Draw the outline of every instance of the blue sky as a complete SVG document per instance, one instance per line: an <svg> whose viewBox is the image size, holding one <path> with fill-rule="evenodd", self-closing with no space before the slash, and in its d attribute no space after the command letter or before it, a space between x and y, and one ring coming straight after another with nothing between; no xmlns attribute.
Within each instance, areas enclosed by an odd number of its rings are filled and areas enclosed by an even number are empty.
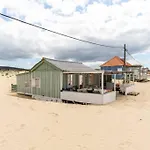
<svg viewBox="0 0 150 150"><path fill-rule="evenodd" d="M128 60L134 64L140 62L147 67L150 67L150 52L149 35L150 29L149 25L150 17L150 11L148 7L150 5L150 1L139 0L138 2L134 0L79 0L81 1L75 0L64 1L58 0L26 0L22 1L16 0L12 2L8 0L2 0L0 8L0 12L19 18L25 21L39 25L55 31L61 32L72 36L81 38L95 42L108 45L121 46L126 43L130 53L134 56L137 62L128 56ZM100 64L117 55L121 57L123 56L123 49L112 49L100 47L75 41L46 32L22 24L0 16L0 33L1 31L0 40L0 50L1 54L0 59L0 65L7 65L18 67L30 68L44 56L47 57L59 59L65 59L81 61L97 69Z"/></svg>

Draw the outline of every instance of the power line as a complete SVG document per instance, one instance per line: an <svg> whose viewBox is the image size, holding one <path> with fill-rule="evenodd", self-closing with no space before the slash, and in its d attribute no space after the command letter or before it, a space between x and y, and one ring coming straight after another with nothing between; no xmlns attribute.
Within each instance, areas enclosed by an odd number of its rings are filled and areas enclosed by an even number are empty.
<svg viewBox="0 0 150 150"><path fill-rule="evenodd" d="M13 17L0 13L1 16L14 20L20 22L34 27L37 28L50 32L55 34L69 38L82 42L91 44L103 47L114 48L120 48L118 49L122 48L124 47L118 46L113 46L101 44L94 42L78 38L70 36L66 34L61 33L56 31L51 30L37 25L29 23L25 21L18 19L14 17Z"/></svg>
<svg viewBox="0 0 150 150"><path fill-rule="evenodd" d="M128 50L126 51L129 56L133 58L131 59L133 59L138 63L143 66L145 66L141 64L143 63L141 63L134 58L129 52Z"/></svg>

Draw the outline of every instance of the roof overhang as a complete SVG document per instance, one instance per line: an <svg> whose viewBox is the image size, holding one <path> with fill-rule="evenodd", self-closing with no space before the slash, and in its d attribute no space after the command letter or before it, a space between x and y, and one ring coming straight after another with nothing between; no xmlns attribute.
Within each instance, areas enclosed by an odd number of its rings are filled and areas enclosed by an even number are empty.
<svg viewBox="0 0 150 150"><path fill-rule="evenodd" d="M142 67L142 65L131 65L133 66L128 66L131 67Z"/></svg>
<svg viewBox="0 0 150 150"><path fill-rule="evenodd" d="M63 72L63 74L103 74L107 75L118 74L124 74L124 73L128 74L132 74L134 72L130 71L109 71L99 70L101 71L97 71L85 72L80 71L82 72Z"/></svg>
<svg viewBox="0 0 150 150"><path fill-rule="evenodd" d="M89 71L91 72L87 71L89 72L84 71L83 73L83 71L75 72L63 72L63 74L101 74L105 72L106 71L99 70L101 71Z"/></svg>
<svg viewBox="0 0 150 150"><path fill-rule="evenodd" d="M132 71L105 71L104 75L105 74L106 75L119 74L132 74L134 72Z"/></svg>

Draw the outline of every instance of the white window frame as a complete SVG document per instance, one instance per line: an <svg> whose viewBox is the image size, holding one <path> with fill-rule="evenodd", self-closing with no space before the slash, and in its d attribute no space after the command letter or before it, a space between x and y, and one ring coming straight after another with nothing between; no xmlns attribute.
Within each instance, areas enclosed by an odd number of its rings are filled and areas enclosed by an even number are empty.
<svg viewBox="0 0 150 150"><path fill-rule="evenodd" d="M117 68L117 72L118 71L122 72L122 68Z"/></svg>

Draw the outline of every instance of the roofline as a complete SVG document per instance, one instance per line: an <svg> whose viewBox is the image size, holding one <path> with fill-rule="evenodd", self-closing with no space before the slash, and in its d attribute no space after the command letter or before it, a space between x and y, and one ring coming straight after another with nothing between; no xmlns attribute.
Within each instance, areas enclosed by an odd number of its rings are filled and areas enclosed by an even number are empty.
<svg viewBox="0 0 150 150"><path fill-rule="evenodd" d="M132 65L129 67L142 67L142 65Z"/></svg>
<svg viewBox="0 0 150 150"><path fill-rule="evenodd" d="M75 71L71 72L63 72L63 74L101 74L105 72L106 71L101 70L99 71L79 71L75 72L77 71L73 72Z"/></svg>
<svg viewBox="0 0 150 150"><path fill-rule="evenodd" d="M129 73L133 73L133 71L112 71L108 72L110 71L105 71L106 72L103 74L109 75L116 74L120 74L127 73L125 74Z"/></svg>
<svg viewBox="0 0 150 150"><path fill-rule="evenodd" d="M64 71L60 68L59 68L53 64L47 61L45 57L43 57L40 61L31 68L31 72L35 70L37 68L43 63L46 62L48 64L50 64L54 67L61 71Z"/></svg>
<svg viewBox="0 0 150 150"><path fill-rule="evenodd" d="M31 71L27 71L29 72L20 73L15 76L18 76L31 73Z"/></svg>
<svg viewBox="0 0 150 150"><path fill-rule="evenodd" d="M133 73L133 71L107 71L102 70L98 71L90 71L92 72L89 71L85 72L87 71L82 72L84 71L78 72L63 72L63 74L102 74L109 75L116 74L129 73Z"/></svg>
<svg viewBox="0 0 150 150"><path fill-rule="evenodd" d="M105 62L101 65L99 66L103 67L106 63L110 61L116 57L117 57L119 56L115 56L109 60Z"/></svg>
<svg viewBox="0 0 150 150"><path fill-rule="evenodd" d="M120 66L124 67L124 65L108 65L106 66L99 66L102 67L113 67ZM125 66L128 67L132 67L132 64L131 66L126 64Z"/></svg>
<svg viewBox="0 0 150 150"><path fill-rule="evenodd" d="M38 62L31 68L31 72L34 70L43 63L44 59L43 57L39 62Z"/></svg>
<svg viewBox="0 0 150 150"><path fill-rule="evenodd" d="M114 56L114 57L107 61L101 65L99 66L102 67L111 66L109 67L118 66L124 66L123 64L119 65L105 65L106 63L110 61L116 57L120 59L120 60L124 62L124 60L118 56ZM129 62L128 63L127 61L125 66L132 66Z"/></svg>
<svg viewBox="0 0 150 150"><path fill-rule="evenodd" d="M54 61L64 62L73 63L84 64L82 62L72 61L62 60L54 59L43 57L43 59L48 59Z"/></svg>

